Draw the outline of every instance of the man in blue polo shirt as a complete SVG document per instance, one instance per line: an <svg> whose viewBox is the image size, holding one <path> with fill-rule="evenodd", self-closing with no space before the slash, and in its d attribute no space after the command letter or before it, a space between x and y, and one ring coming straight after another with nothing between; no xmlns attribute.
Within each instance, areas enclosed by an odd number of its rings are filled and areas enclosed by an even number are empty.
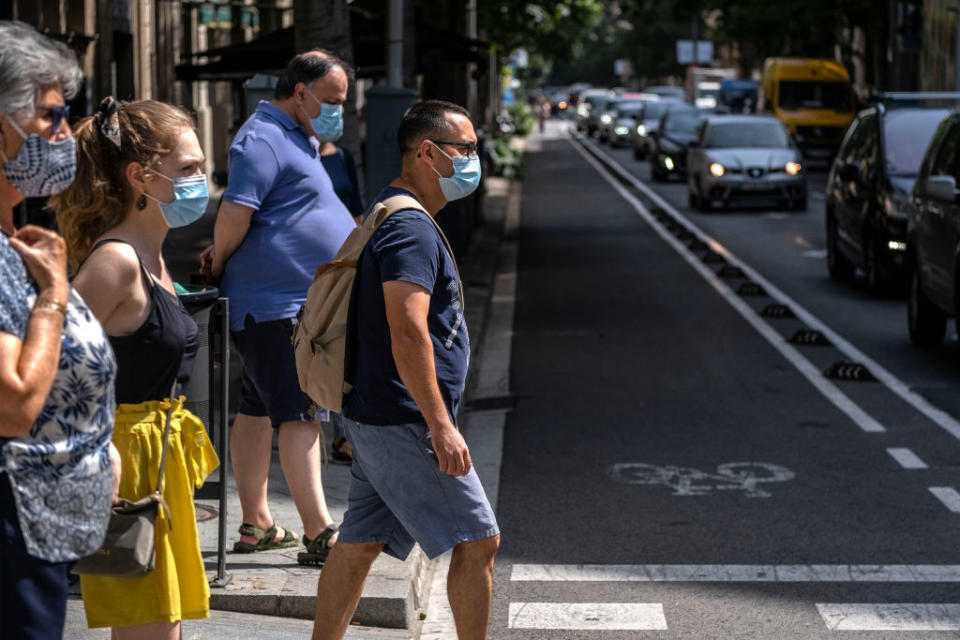
<svg viewBox="0 0 960 640"><path fill-rule="evenodd" d="M306 550L297 555L301 564L322 564L337 532L325 502L321 480L319 424L310 414L311 400L300 390L290 336L297 312L304 302L316 268L331 260L356 223L336 194L319 156L319 137L340 126L350 73L348 65L326 51L311 51L294 57L280 76L273 101L261 101L256 110L238 132L229 151L229 181L216 221L210 267L213 277L222 277L221 290L230 300L232 338L243 365L242 391L230 441L231 459L244 520L234 552L252 552L298 545L297 536L274 523L267 502L267 484L272 448L273 429L278 429L279 455L284 474L303 524Z"/></svg>

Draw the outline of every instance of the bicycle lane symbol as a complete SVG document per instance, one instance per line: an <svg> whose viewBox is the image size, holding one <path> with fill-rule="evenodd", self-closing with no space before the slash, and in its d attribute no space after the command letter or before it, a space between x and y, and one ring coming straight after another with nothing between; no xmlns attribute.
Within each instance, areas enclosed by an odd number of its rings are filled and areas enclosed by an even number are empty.
<svg viewBox="0 0 960 640"><path fill-rule="evenodd" d="M607 474L610 479L625 484L648 485L663 485L672 488L674 496L693 496L708 495L715 491L741 490L748 498L769 498L772 494L757 485L793 480L795 475L791 470L776 464L756 462L732 462L718 465L715 473L706 472L691 468L680 467L671 465L661 466L643 463L617 463L608 467Z"/></svg>

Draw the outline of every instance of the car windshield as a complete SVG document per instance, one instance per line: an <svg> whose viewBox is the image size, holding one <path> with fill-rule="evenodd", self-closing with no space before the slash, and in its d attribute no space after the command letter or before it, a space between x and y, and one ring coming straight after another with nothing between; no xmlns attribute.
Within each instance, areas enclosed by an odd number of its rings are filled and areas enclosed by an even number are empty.
<svg viewBox="0 0 960 640"><path fill-rule="evenodd" d="M643 109L643 104L631 104L629 105L620 105L618 108L618 117L627 118L636 117Z"/></svg>
<svg viewBox="0 0 960 640"><path fill-rule="evenodd" d="M714 123L709 129L705 146L711 148L740 147L784 148L789 147L789 141L786 131L778 121L754 121L746 122Z"/></svg>
<svg viewBox="0 0 960 640"><path fill-rule="evenodd" d="M782 81L779 86L779 108L784 109L830 109L842 112L848 112L852 110L852 97L849 85L841 82L799 81Z"/></svg>
<svg viewBox="0 0 960 640"><path fill-rule="evenodd" d="M889 111L884 120L885 167L889 175L913 177L917 175L928 145L940 123L946 115L948 111L937 109L920 109L916 110Z"/></svg>
<svg viewBox="0 0 960 640"><path fill-rule="evenodd" d="M665 113L670 103L665 101L652 101L646 103L643 116L644 120L658 119Z"/></svg>
<svg viewBox="0 0 960 640"><path fill-rule="evenodd" d="M695 133L703 120L702 116L694 111L682 111L674 113L670 113L665 120L665 130L669 132L680 133Z"/></svg>

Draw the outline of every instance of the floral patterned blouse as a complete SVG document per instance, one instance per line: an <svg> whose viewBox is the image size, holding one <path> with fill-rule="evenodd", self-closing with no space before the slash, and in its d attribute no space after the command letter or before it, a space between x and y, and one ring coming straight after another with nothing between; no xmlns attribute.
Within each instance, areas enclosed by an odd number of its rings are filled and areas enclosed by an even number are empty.
<svg viewBox="0 0 960 640"><path fill-rule="evenodd" d="M102 543L109 515L113 480L108 448L113 429L115 405L114 399L115 359L104 331L80 296L71 287L66 320L62 331L59 367L52 389L40 414L26 435L16 438L0 438L0 473L8 473L27 550L31 556L53 562L71 561L94 552ZM0 234L0 330L23 340L32 308L37 296L22 260L10 245L5 235Z"/></svg>

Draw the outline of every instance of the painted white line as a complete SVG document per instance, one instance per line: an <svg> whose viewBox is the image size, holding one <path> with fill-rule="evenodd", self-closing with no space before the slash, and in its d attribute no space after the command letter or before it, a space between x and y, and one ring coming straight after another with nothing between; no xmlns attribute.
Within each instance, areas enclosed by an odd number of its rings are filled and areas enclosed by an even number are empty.
<svg viewBox="0 0 960 640"><path fill-rule="evenodd" d="M763 286L769 296L782 303L790 305L800 321L809 328L819 330L847 357L866 366L881 383L910 405L960 441L960 422L916 392L893 374L837 333L759 273L736 256L690 221L668 202L652 189L627 171L590 141L584 141L616 168L618 173L688 228L699 235L714 250L722 255L732 264L741 268L749 278Z"/></svg>
<svg viewBox="0 0 960 640"><path fill-rule="evenodd" d="M813 249L811 250L804 251L802 255L806 258L817 259L822 259L826 258L827 252L825 249Z"/></svg>
<svg viewBox="0 0 960 640"><path fill-rule="evenodd" d="M738 296L706 265L682 243L666 231L639 200L611 176L601 164L571 139L571 146L620 194L663 240L676 250L743 318L808 379L823 395L865 432L884 432L885 428L865 412L827 378L808 360L745 302ZM615 163L618 172L626 177L633 178ZM683 220L685 225L699 232L695 227Z"/></svg>
<svg viewBox="0 0 960 640"><path fill-rule="evenodd" d="M912 451L908 448L888 448L887 451L904 469L925 469L929 466Z"/></svg>
<svg viewBox="0 0 960 640"><path fill-rule="evenodd" d="M512 566L511 581L518 582L534 581L541 582L658 582L817 583L960 583L960 565L600 565L516 564Z"/></svg>
<svg viewBox="0 0 960 640"><path fill-rule="evenodd" d="M922 604L900 603L866 604L837 604L817 603L817 610L829 630L834 631L947 631L960 630L960 604Z"/></svg>
<svg viewBox="0 0 960 640"><path fill-rule="evenodd" d="M953 513L960 513L960 494L953 487L930 487L929 490L937 499Z"/></svg>
<svg viewBox="0 0 960 640"><path fill-rule="evenodd" d="M523 603L511 602L509 608L509 629L563 630L668 630L662 604L657 603Z"/></svg>

